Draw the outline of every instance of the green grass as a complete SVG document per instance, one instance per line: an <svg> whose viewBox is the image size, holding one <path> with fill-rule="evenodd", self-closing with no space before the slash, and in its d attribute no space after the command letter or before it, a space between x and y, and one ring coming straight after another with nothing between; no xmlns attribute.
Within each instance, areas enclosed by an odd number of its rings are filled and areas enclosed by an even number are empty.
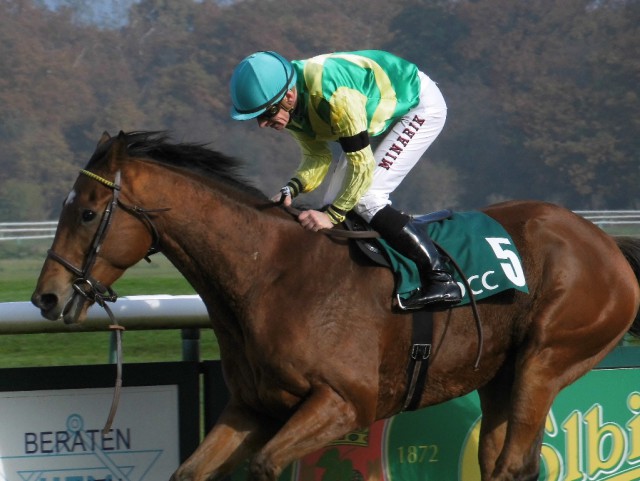
<svg viewBox="0 0 640 481"><path fill-rule="evenodd" d="M151 257L152 263L142 261L128 270L122 278L117 281L113 287L120 296L147 294L171 294L175 295L188 294L194 294L194 290L164 256L159 254ZM36 284L46 253L42 252L42 257L0 259L0 302L29 301Z"/></svg>
<svg viewBox="0 0 640 481"><path fill-rule="evenodd" d="M106 332L85 333L28 334L22 335L0 335L0 368L7 367L102 364L109 362L110 333ZM120 297L147 294L168 294L172 295L195 294L194 290L163 255L154 255L150 264L143 261L130 269L113 287ZM156 331L126 331L123 336L123 357L125 363L144 362L178 361L182 359L181 330L160 330ZM0 302L12 302L29 301L46 255L46 247L39 257L0 259ZM201 330L200 353L202 359L219 359L219 352L217 342L212 330Z"/></svg>

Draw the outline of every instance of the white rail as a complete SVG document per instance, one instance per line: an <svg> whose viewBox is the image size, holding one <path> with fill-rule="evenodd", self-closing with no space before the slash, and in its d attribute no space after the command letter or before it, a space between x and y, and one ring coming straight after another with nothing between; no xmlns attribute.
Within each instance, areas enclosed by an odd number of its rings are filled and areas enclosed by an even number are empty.
<svg viewBox="0 0 640 481"><path fill-rule="evenodd" d="M640 211L630 210L598 210L594 211L575 211L576 214L580 215L601 227L609 225L636 225L640 224Z"/></svg>
<svg viewBox="0 0 640 481"><path fill-rule="evenodd" d="M57 227L57 221L44 221L40 222L22 222L0 223L0 241L42 239L53 238ZM601 227L609 225L619 225L623 224L632 225L640 225L640 210L577 210L574 212L593 222Z"/></svg>
<svg viewBox="0 0 640 481"><path fill-rule="evenodd" d="M44 221L40 222L14 222L0 223L0 241L17 240L23 240L42 239L53 238L57 227L57 221Z"/></svg>
<svg viewBox="0 0 640 481"><path fill-rule="evenodd" d="M119 324L129 330L180 329L195 328L209 328L210 324L207 312L203 302L198 295L174 296L154 295L156 296L138 296L122 297L114 304L109 304ZM0 335L11 334L78 332L103 331L109 330L110 319L104 310L95 304L89 309L86 321L81 324L67 325L61 320L49 321L42 318L38 309L29 302L7 302L0 304Z"/></svg>

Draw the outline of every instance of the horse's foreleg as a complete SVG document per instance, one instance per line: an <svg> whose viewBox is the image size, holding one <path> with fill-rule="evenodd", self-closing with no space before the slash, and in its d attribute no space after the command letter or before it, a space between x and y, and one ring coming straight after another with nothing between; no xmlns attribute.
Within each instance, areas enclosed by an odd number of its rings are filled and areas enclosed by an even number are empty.
<svg viewBox="0 0 640 481"><path fill-rule="evenodd" d="M253 412L227 405L216 424L194 452L180 467L171 478L171 481L212 481L230 473L245 459L257 451L280 428L271 419L260 416Z"/></svg>
<svg viewBox="0 0 640 481"><path fill-rule="evenodd" d="M355 411L352 405L347 402L336 392L327 385L315 390L297 410L277 434L259 451L250 464L250 481L275 481L283 469L293 461L324 446L329 442L346 434L357 428Z"/></svg>

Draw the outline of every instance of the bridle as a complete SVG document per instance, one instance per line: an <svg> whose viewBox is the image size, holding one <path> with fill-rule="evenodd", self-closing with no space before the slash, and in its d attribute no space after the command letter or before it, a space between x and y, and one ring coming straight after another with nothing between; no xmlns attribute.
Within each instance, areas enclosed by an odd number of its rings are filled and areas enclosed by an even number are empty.
<svg viewBox="0 0 640 481"><path fill-rule="evenodd" d="M81 170L80 173L86 175L113 190L112 200L106 207L90 248L85 258L84 264L80 269L51 249L47 251L48 256L59 263L77 277L72 284L72 286L75 292L88 300L92 300L103 306L105 302L115 302L117 299L117 294L109 287L105 287L98 281L89 275L96 261L99 252L110 226L112 218L119 201L120 185L121 171L116 172L115 181L111 182L85 170Z"/></svg>
<svg viewBox="0 0 640 481"><path fill-rule="evenodd" d="M102 218L85 259L83 266L79 268L51 249L47 252L48 257L58 262L77 277L72 284L75 294L83 297L87 300L95 302L106 311L111 321L109 329L116 333L117 374L114 395L109 415L103 429L103 434L108 433L115 416L119 400L122 383L122 341L121 334L125 327L119 325L113 313L106 303L111 302L116 302L118 296L110 286L105 286L90 275L111 224L113 216L118 206L125 211L130 213L143 222L151 232L152 242L144 258L150 263L149 256L160 252L158 232L150 217L151 213L170 210L167 208L151 210L125 204L119 199L121 188L121 171L117 171L113 182L103 178L92 172L82 169L80 173L102 184L113 191L112 199L105 208ZM68 302L72 302L73 296Z"/></svg>
<svg viewBox="0 0 640 481"><path fill-rule="evenodd" d="M104 302L113 302L117 301L117 295L111 287L102 285L99 281L89 275L95 263L112 221L115 210L119 206L139 219L146 225L152 236L152 242L144 258L150 263L149 256L159 252L159 234L149 214L169 209L157 209L151 210L125 204L119 198L121 188L120 184L121 172L117 171L113 182L103 178L87 170L80 170L80 173L104 185L113 191L112 201L107 205L82 267L78 268L65 258L50 249L46 255L59 263L77 277L72 284L76 293L88 300L93 301L104 307Z"/></svg>

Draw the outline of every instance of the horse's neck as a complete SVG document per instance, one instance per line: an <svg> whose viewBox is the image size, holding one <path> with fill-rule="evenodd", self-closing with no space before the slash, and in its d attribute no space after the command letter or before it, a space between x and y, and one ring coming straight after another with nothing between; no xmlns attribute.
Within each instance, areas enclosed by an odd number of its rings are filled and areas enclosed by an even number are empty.
<svg viewBox="0 0 640 481"><path fill-rule="evenodd" d="M222 297L231 304L241 304L246 302L249 291L259 288L261 283L268 282L270 256L273 251L287 248L280 243L293 242L290 236L282 232L293 229L296 223L259 211L244 198L241 202L238 197L251 198L248 194L236 192L230 187L222 185L219 189L202 185L187 177L178 176L163 187L165 180L161 178L138 190L145 192L145 208L170 207L169 211L158 216L155 222L160 234L163 252L204 299L210 296ZM148 192L171 192L151 199ZM267 202L255 199L255 203Z"/></svg>

